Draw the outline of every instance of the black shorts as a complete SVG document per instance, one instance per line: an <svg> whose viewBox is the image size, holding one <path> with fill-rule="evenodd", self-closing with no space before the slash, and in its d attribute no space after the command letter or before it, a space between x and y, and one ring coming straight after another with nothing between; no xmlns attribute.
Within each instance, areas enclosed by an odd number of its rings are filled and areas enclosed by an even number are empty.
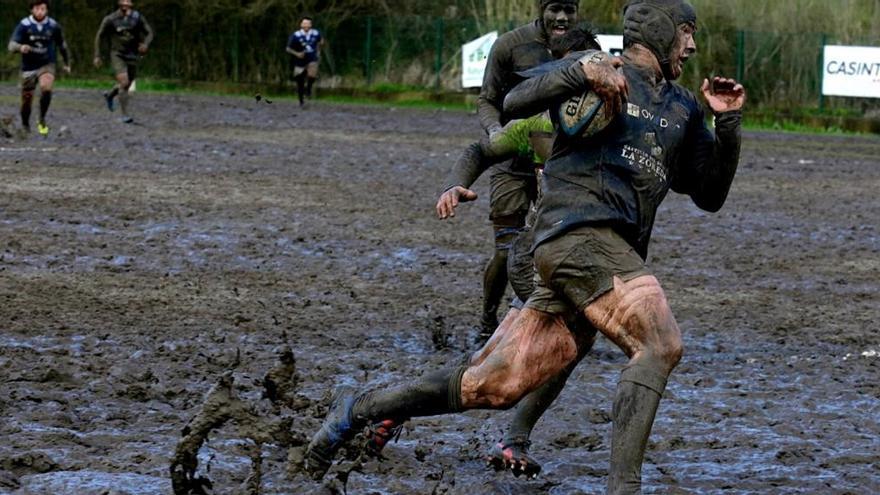
<svg viewBox="0 0 880 495"><path fill-rule="evenodd" d="M531 205L537 199L537 178L533 175L513 173L495 166L492 170L490 181L491 192L490 197L490 218L494 221L501 218L519 214L522 218L523 225Z"/></svg>
<svg viewBox="0 0 880 495"><path fill-rule="evenodd" d="M111 65L115 75L126 74L130 82L135 80L137 75L137 59L133 60L125 58L117 53L112 53L110 57L111 59Z"/></svg>
<svg viewBox="0 0 880 495"><path fill-rule="evenodd" d="M615 277L628 281L651 274L643 260L630 245L610 227L585 227L576 229L542 244L534 252L537 275L535 292L526 304L528 308L555 314L582 313L587 306L601 296L613 289Z"/></svg>

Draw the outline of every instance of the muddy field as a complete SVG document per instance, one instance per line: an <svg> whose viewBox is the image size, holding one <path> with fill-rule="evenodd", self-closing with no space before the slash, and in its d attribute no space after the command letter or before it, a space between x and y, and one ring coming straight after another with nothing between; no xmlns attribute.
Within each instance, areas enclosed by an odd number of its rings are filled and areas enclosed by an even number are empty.
<svg viewBox="0 0 880 495"><path fill-rule="evenodd" d="M397 381L457 362L472 346L478 320L481 271L491 249L485 178L477 186L483 197L446 225L431 217L438 186L457 154L479 132L476 117L464 113L323 105L302 110L286 101L267 104L253 99L137 94L137 126L119 127L95 92L59 90L50 118L56 132L50 138L0 141L0 494L170 494L169 462L183 427L197 411L205 394L230 368L245 399L260 399L256 381L272 366L285 334L296 355L302 395L319 402L335 385ZM686 353L661 406L644 469L645 493L876 493L880 482L880 225L880 140L875 138L747 134L740 173L725 209L718 215L702 214L683 197L671 196L660 213L650 262L667 291L685 337ZM487 471L480 457L499 436L509 413L472 412L464 416L413 421L383 463L371 463L349 475L345 486L350 494L543 494L602 493L609 455L611 400L623 355L600 341L536 431L534 453L546 466L539 480L525 481ZM236 494L248 474L247 443L230 428L214 434L199 459L219 493ZM337 477L322 487L288 468L286 449L266 445L263 485L267 494L325 493L344 485ZM0 85L0 117L14 115L16 89ZM295 423L295 430L308 433L319 423L306 412Z"/></svg>

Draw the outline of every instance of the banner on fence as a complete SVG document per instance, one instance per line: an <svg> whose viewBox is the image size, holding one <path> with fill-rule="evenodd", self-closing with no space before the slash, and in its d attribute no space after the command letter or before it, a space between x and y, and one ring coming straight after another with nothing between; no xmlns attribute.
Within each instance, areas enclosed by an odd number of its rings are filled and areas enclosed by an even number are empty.
<svg viewBox="0 0 880 495"><path fill-rule="evenodd" d="M492 32L462 46L462 88L472 88L481 86L490 51L498 37L498 32ZM623 50L623 36L617 35L597 35L601 49L614 55L620 55Z"/></svg>
<svg viewBox="0 0 880 495"><path fill-rule="evenodd" d="M880 98L880 48L873 47L841 46L827 45L824 51L823 76L823 94L830 96L840 96L874 98Z"/></svg>
<svg viewBox="0 0 880 495"><path fill-rule="evenodd" d="M466 88L481 87L484 74L491 49L498 37L497 30L462 46L462 54L463 58L462 69L462 87Z"/></svg>
<svg viewBox="0 0 880 495"><path fill-rule="evenodd" d="M616 56L622 54L624 47L623 35L596 35L602 50Z"/></svg>

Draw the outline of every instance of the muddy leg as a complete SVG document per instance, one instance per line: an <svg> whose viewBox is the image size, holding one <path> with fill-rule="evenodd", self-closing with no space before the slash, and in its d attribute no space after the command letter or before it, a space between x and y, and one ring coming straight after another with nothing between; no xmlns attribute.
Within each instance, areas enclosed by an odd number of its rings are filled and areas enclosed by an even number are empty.
<svg viewBox="0 0 880 495"><path fill-rule="evenodd" d="M631 358L621 375L613 407L613 421L612 448L608 487L608 494L641 494L641 471L645 450L656 412L667 382L667 378L682 356L681 335L658 281L652 276L643 276L626 283L615 277L613 289L586 308L585 314L591 322Z"/></svg>

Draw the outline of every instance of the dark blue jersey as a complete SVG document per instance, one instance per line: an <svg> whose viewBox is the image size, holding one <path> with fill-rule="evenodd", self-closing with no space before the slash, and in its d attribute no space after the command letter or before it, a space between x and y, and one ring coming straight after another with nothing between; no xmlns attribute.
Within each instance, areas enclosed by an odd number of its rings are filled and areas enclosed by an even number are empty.
<svg viewBox="0 0 880 495"><path fill-rule="evenodd" d="M306 63L318 61L319 46L323 39L321 33L316 29L312 29L307 33L302 30L295 31L289 38L288 43L288 47L292 48L296 51L300 51L300 47L304 51ZM295 46L298 42L299 47Z"/></svg>
<svg viewBox="0 0 880 495"><path fill-rule="evenodd" d="M739 161L741 112L733 111L716 115L716 129L714 135L706 126L703 107L692 93L673 82L657 81L652 70L628 64L622 70L629 87L628 98L624 110L600 133L590 137L570 136L558 132L551 159L546 164L542 184L543 196L535 223L536 246L582 225L610 225L631 244L641 256L646 256L657 209L670 189L691 196L698 207L712 212L720 209L728 194ZM561 63L550 64L548 73L527 80L510 92L505 101L505 110L514 116L527 115L550 108L555 110L569 98L583 93L589 84L579 62L568 59Z"/></svg>
<svg viewBox="0 0 880 495"><path fill-rule="evenodd" d="M68 60L68 55L60 24L50 17L46 17L42 22L38 22L30 16L21 20L17 26L10 40L11 42L21 45L26 45L31 48L30 52L22 55L21 67L24 72L37 70L47 65L57 63L57 54L61 51L66 64Z"/></svg>

